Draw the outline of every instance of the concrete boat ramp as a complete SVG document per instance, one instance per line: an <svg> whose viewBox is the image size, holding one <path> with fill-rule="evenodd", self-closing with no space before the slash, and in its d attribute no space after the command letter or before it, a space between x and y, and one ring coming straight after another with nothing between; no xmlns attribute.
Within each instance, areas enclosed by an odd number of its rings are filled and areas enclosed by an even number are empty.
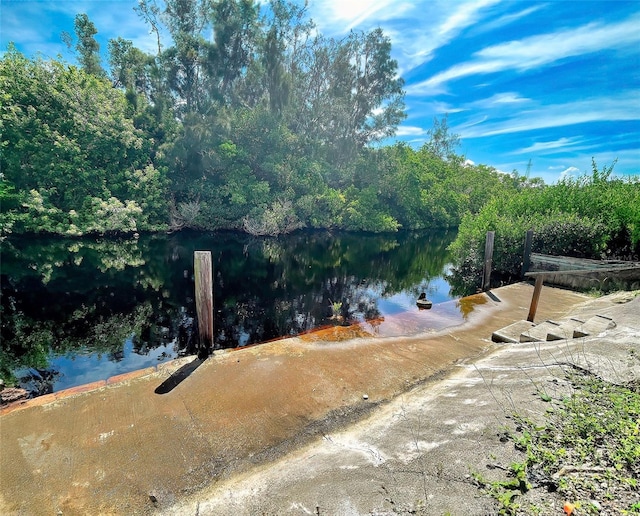
<svg viewBox="0 0 640 516"><path fill-rule="evenodd" d="M462 300L465 316L463 324L412 337L323 338L322 332L215 355L199 364L183 358L167 366L2 408L0 419L0 513L4 515L141 514L247 515L262 514L494 514L494 501L482 495L468 478L474 469L491 479L487 461L510 463L514 445L501 443L497 436L509 407L522 403L526 411L538 410L531 393L571 361L616 380L640 377L637 363L629 360L630 347L640 351L640 298L627 294L594 300L569 291L545 287L538 305L537 322L603 316L616 323L599 334L568 340L492 343L492 333L526 317L533 287L523 282Z"/></svg>

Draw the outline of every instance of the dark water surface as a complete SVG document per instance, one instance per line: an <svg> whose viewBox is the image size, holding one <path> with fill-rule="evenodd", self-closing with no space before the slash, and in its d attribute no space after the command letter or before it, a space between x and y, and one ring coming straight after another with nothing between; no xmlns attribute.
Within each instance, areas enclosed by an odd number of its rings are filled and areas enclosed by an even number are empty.
<svg viewBox="0 0 640 516"><path fill-rule="evenodd" d="M388 335L425 331L462 317L451 301L450 286L444 276L450 264L446 247L456 235L449 233L371 235L319 232L303 232L280 238L256 238L234 233L200 233L185 232L169 235L144 235L137 238L68 239L37 237L12 238L2 243L1 283L2 287L2 341L0 355L0 372L5 381L16 381L36 394L56 391L156 364L197 351L192 253L196 250L211 250L213 262L215 348L229 348L253 344L330 325L348 326L359 322L365 333ZM434 302L433 310L419 311L414 302L422 291Z"/></svg>

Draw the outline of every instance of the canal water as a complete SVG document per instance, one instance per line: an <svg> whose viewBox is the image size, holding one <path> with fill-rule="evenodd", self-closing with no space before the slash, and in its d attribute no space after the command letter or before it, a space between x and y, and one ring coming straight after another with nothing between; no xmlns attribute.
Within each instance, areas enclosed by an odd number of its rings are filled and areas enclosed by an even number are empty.
<svg viewBox="0 0 640 516"><path fill-rule="evenodd" d="M453 298L447 276L450 265L447 247L455 235L451 233L404 233L381 235L323 232L302 232L278 238L257 238L237 233L208 233L182 232L169 235L143 235L136 238L69 239L45 237L16 237L2 242L2 342L0 352L0 373L6 382L16 382L36 395L56 391L157 364L196 352L198 344L195 317L193 259L194 250L210 250L213 258L215 348L234 348L280 338L321 330L328 339L367 335L384 336L424 332L461 321L463 315ZM415 301L423 291L434 304L432 309L420 311Z"/></svg>

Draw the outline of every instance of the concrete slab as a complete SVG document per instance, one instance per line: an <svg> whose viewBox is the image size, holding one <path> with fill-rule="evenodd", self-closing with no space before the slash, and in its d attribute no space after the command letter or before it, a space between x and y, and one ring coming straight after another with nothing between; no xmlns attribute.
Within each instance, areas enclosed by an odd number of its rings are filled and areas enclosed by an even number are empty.
<svg viewBox="0 0 640 516"><path fill-rule="evenodd" d="M548 332L547 340L551 341L569 339L573 338L575 329L585 323L585 320L572 317L561 321L558 327Z"/></svg>
<svg viewBox="0 0 640 516"><path fill-rule="evenodd" d="M516 452L512 442L502 444L499 437L516 425L510 417L514 412L533 420L541 420L550 408L541 393L556 399L570 394L573 388L565 376L572 363L614 383L640 378L640 361L629 360L629 351L640 351L640 326L634 313L640 309L640 299L620 308L626 321L604 338L588 337L588 347L578 340L526 343L516 346L500 346L491 354L473 361L460 363L442 380L417 386L374 411L371 416L345 429L323 434L316 441L276 462L211 486L165 511L169 516L182 514L252 516L256 514L281 515L320 514L401 514L438 515L497 514L498 510L488 498L481 495L470 477L477 472L488 481L505 479L507 466L523 459L524 453ZM565 501L539 484L517 500L532 502L545 514L562 514ZM617 514L624 503L620 500L602 500L602 513ZM631 500L637 500L636 494L629 489Z"/></svg>
<svg viewBox="0 0 640 516"><path fill-rule="evenodd" d="M521 342L535 342L546 341L549 332L557 331L558 326L559 328L559 323L552 321L545 321L522 333L519 340Z"/></svg>
<svg viewBox="0 0 640 516"><path fill-rule="evenodd" d="M596 335L613 328L617 325L615 323L611 318L600 315L595 315L587 320L585 323L579 326L574 329L573 338L579 338L591 335Z"/></svg>
<svg viewBox="0 0 640 516"><path fill-rule="evenodd" d="M521 320L495 331L492 334L492 341L498 343L519 343L521 335L534 328L535 324L525 320Z"/></svg>
<svg viewBox="0 0 640 516"><path fill-rule="evenodd" d="M211 357L164 395L154 391L172 375L171 367L78 393L29 402L4 411L0 419L0 515L139 514L312 514L318 506L321 514L366 514L403 508L419 514L495 514L492 500L481 496L468 477L473 468L484 468L489 456L510 463L506 447L497 441L496 433L504 424L504 411L492 401L503 391L505 407L520 402L531 408L532 373L547 374L550 368L535 366L524 376L523 369L530 361L583 360L606 368L628 363L628 350L621 361L610 357L611 345L563 355L551 342L498 347L487 340L492 331L526 316L533 287L522 283L493 291L494 299L484 294L464 303L465 322L459 326L411 338L363 338L344 341L289 339ZM539 317L557 320L591 299L579 294L544 286L538 309ZM619 339L628 339L627 327L617 327ZM174 371L189 365L185 358L172 366ZM601 304L598 313L608 315ZM328 448L314 448L324 442Z"/></svg>

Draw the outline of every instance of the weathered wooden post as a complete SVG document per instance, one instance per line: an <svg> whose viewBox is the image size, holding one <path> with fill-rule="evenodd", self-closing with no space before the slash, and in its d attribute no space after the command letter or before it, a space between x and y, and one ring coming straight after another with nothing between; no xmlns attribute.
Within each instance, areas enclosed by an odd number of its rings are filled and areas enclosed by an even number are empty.
<svg viewBox="0 0 640 516"><path fill-rule="evenodd" d="M535 285L528 316L526 321L534 322L535 315L537 310L538 303L544 280L544 275L539 273L536 277Z"/></svg>
<svg viewBox="0 0 640 516"><path fill-rule="evenodd" d="M195 296L198 322L199 337L201 345L201 353L209 353L213 348L213 294L212 271L212 260L210 251L194 251L194 258Z"/></svg>
<svg viewBox="0 0 640 516"><path fill-rule="evenodd" d="M488 290L490 286L490 280L492 265L492 261L495 231L488 231L486 235L485 249L483 278L482 289L484 291Z"/></svg>
<svg viewBox="0 0 640 516"><path fill-rule="evenodd" d="M521 275L524 279L524 276L529 269L531 265L532 239L533 241L533 230L529 230L526 232L524 248L522 268Z"/></svg>

